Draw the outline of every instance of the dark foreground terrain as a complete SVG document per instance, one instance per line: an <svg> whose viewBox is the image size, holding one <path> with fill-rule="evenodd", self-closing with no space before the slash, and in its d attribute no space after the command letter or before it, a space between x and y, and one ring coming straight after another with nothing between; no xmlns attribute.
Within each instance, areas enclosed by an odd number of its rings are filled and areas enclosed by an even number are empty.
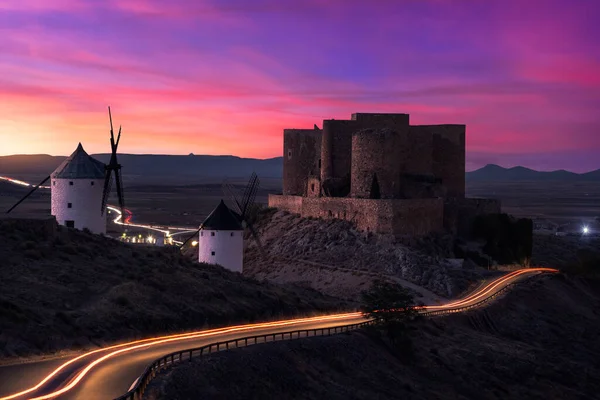
<svg viewBox="0 0 600 400"><path fill-rule="evenodd" d="M600 396L600 280L568 279L561 275L533 281L512 291L504 298L483 309L464 314L418 321L413 339L413 351L388 345L381 337L368 331L321 338L315 338L255 346L219 353L191 363L185 363L160 375L150 386L151 399L331 399L593 399Z"/></svg>
<svg viewBox="0 0 600 400"><path fill-rule="evenodd" d="M196 263L183 256L177 248L136 247L100 236L61 227L54 236L34 226L26 227L9 220L0 220L0 360L21 356L50 353L63 350L75 350L127 339L149 337L156 333L163 333L230 324L236 322L272 319L285 315L300 315L347 307L347 303L327 297L309 289L261 283L219 267Z"/></svg>

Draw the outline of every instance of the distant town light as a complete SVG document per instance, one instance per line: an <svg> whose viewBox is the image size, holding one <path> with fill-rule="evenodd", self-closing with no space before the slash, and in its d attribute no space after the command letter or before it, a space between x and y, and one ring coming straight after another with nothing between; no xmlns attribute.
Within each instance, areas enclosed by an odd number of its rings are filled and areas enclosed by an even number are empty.
<svg viewBox="0 0 600 400"><path fill-rule="evenodd" d="M585 235L587 235L589 232L590 231L588 226L584 226L582 229L582 233Z"/></svg>

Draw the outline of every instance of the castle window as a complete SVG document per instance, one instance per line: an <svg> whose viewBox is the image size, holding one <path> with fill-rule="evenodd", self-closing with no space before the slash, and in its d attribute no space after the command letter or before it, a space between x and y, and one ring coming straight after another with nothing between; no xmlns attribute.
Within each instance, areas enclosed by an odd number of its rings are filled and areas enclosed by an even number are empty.
<svg viewBox="0 0 600 400"><path fill-rule="evenodd" d="M91 181L91 186L94 186L95 183L93 182L95 181Z"/></svg>
<svg viewBox="0 0 600 400"><path fill-rule="evenodd" d="M311 192L314 193L315 191L315 185L313 182L311 185Z"/></svg>
<svg viewBox="0 0 600 400"><path fill-rule="evenodd" d="M53 181L53 186L56 186L56 181Z"/></svg>
<svg viewBox="0 0 600 400"><path fill-rule="evenodd" d="M211 251L211 256L215 256L215 252L213 251Z"/></svg>
<svg viewBox="0 0 600 400"><path fill-rule="evenodd" d="M215 232L211 232L211 236L215 236Z"/></svg>
<svg viewBox="0 0 600 400"><path fill-rule="evenodd" d="M72 186L74 185L74 182L73 181L69 181L69 185Z"/></svg>
<svg viewBox="0 0 600 400"><path fill-rule="evenodd" d="M291 159L292 157L292 151L290 150L288 150L288 159Z"/></svg>
<svg viewBox="0 0 600 400"><path fill-rule="evenodd" d="M72 208L72 203L68 203L67 206L68 208Z"/></svg>
<svg viewBox="0 0 600 400"><path fill-rule="evenodd" d="M200 236L203 236L203 232L200 232Z"/></svg>
<svg viewBox="0 0 600 400"><path fill-rule="evenodd" d="M318 168L321 169L321 159L319 159L318 162Z"/></svg>
<svg viewBox="0 0 600 400"><path fill-rule="evenodd" d="M234 236L234 232L231 232L230 235L232 238Z"/></svg>

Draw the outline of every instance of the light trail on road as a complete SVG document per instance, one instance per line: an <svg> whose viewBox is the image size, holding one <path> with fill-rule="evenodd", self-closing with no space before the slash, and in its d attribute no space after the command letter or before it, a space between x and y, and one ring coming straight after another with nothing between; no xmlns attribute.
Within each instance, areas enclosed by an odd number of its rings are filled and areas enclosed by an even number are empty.
<svg viewBox="0 0 600 400"><path fill-rule="evenodd" d="M0 180L3 180L8 182L14 184L27 187L34 187L35 185L22 181L8 177L2 176L0 176ZM39 188L44 189L50 189L50 186L41 185Z"/></svg>
<svg viewBox="0 0 600 400"><path fill-rule="evenodd" d="M28 399L33 400L43 400L55 398L64 395L75 388L86 378L93 379L93 371L101 364L115 358L126 357L128 353L139 353L165 344L191 341L219 336L235 333L255 333L267 329L274 331L289 326L320 326L331 327L341 323L348 323L365 318L361 312L352 312L307 318L300 318L269 322L242 325L143 339L90 351L63 363L47 375L37 385L5 397L1 397L0 400L11 400L24 397L29 394ZM464 307L476 305L483 300L492 296L503 288L527 275L545 273L557 273L558 270L550 268L529 268L511 272L495 280L462 299L457 300L441 305L427 305L414 307L419 311L458 310ZM167 227L131 223L132 213L128 209L124 210L127 215L124 222L121 210L117 206L108 205L107 209L118 215L111 221L117 225L136 227L160 232L170 236L193 232L197 230L190 228ZM69 367L73 370L67 377L65 382L57 382L60 389L56 390L47 388L44 393L44 386L48 384L62 372L68 371ZM25 182L0 176L0 180L4 180L14 184L30 187L35 186ZM81 361L86 363L77 368L75 364ZM40 186L41 188L49 190L50 186ZM179 231L171 234L171 230ZM90 361L83 361L88 357Z"/></svg>
<svg viewBox="0 0 600 400"><path fill-rule="evenodd" d="M356 318L362 315L360 312L349 313L287 320L234 326L203 331L171 335L140 340L112 346L88 352L66 362L57 368L40 382L35 386L15 394L5 397L0 398L0 400L8 400L17 398L25 395L40 388L47 382L71 364L84 358L98 353L121 348L121 349L108 354L96 360L90 364L66 387L60 390L41 397L31 398L34 399L47 399L55 397L71 389L97 364L117 354L170 341L181 340L185 340L194 338L212 336L233 332L246 331L250 331L262 328L286 326L309 322L320 322L331 321L348 318Z"/></svg>
<svg viewBox="0 0 600 400"><path fill-rule="evenodd" d="M544 273L555 273L560 272L556 269L550 268L528 268L514 271L492 282L483 288L468 296L463 299L448 303L443 305L425 306L422 308L429 310L435 310L453 308L459 307L465 304L473 302L477 300L481 300L486 297L487 294L493 293L495 289L501 286L505 283L521 275L534 272Z"/></svg>
<svg viewBox="0 0 600 400"><path fill-rule="evenodd" d="M135 227L160 232L168 236L178 235L179 234L195 232L198 228L184 227L179 227L171 226L163 227L155 225L142 224L132 223L131 221L133 214L129 209L123 209L127 215L123 221L122 211L116 206L108 205L106 208L118 214L116 218L112 222L118 225L129 227ZM35 187L33 184L8 177L4 176L0 176L0 179L13 184L26 187ZM51 189L51 186L39 186L40 189ZM170 231L178 231L172 233Z"/></svg>
<svg viewBox="0 0 600 400"><path fill-rule="evenodd" d="M344 322L355 321L359 318L365 318L361 312L354 312L307 318L299 318L280 321L241 325L202 331L157 337L125 343L96 350L83 354L62 364L33 387L6 397L0 398L0 400L11 400L39 390L61 372L74 363L87 357L91 358L88 363L74 371L75 377L68 381L63 383L62 387L49 393L40 393L34 397L28 397L34 400L44 400L58 397L68 392L74 388L85 378L91 374L95 367L104 362L115 357L124 356L128 353L143 351L152 347L174 342L192 341L196 339L219 336L235 332L251 333L268 328L272 329L303 324L330 324L330 326ZM499 278L465 298L442 305L429 305L418 307L419 311L424 310L458 309L470 305L474 305L498 292L501 288L518 281L523 276L542 273L555 273L559 271L549 268L530 268L514 271Z"/></svg>

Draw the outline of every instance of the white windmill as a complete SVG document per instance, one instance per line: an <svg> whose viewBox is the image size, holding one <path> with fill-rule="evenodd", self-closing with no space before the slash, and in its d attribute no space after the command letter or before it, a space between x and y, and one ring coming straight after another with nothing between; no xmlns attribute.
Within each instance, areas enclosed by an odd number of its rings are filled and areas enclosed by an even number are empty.
<svg viewBox="0 0 600 400"><path fill-rule="evenodd" d="M56 219L59 224L78 229L87 229L96 234L104 234L106 230L106 218L104 214L112 180L112 174L114 170L119 203L123 212L124 206L122 184L120 173L120 166L117 161L117 148L121 134L121 127L115 142L112 124L112 118L109 106L109 116L111 128L111 158L108 166L87 154L80 142L74 152L58 166L52 174L43 180L7 211L9 213L47 181L51 179L51 213Z"/></svg>
<svg viewBox="0 0 600 400"><path fill-rule="evenodd" d="M197 237L199 261L211 264L217 264L236 272L243 272L244 234L244 228L248 228L262 255L264 256L264 251L258 235L251 223L247 218L248 212L254 203L259 184L258 176L253 173L246 187L241 201L235 196L230 185L224 182L224 188L231 196L237 212L232 210L221 200L217 207L211 212L196 232L185 241L180 247L184 246L190 239Z"/></svg>

